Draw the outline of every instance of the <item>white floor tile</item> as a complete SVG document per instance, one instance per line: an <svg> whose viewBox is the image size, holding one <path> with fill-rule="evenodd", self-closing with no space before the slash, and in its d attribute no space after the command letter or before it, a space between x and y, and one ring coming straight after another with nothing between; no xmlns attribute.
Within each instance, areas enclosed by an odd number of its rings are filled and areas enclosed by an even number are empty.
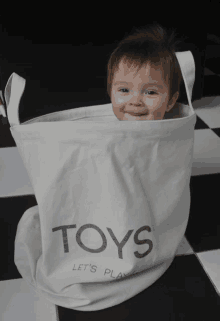
<svg viewBox="0 0 220 321"><path fill-rule="evenodd" d="M12 321L16 320L29 321L58 321L56 312L56 308L54 304L49 301L42 298L33 290L29 286L23 279L14 279L16 280L0 281L0 321Z"/></svg>
<svg viewBox="0 0 220 321"><path fill-rule="evenodd" d="M16 195L16 196L23 195L30 195L34 194L34 193L26 168L25 168L21 157L18 151L17 147L11 147L7 148L0 148L0 193L1 197L4 197Z"/></svg>
<svg viewBox="0 0 220 321"><path fill-rule="evenodd" d="M176 254L176 256L188 255L193 254L194 254L194 252L187 240L185 236L184 236L180 245Z"/></svg>
<svg viewBox="0 0 220 321"><path fill-rule="evenodd" d="M220 250L215 250L211 251L198 253L196 255L199 259L200 260L203 267L213 284L218 294L220 295L220 273L219 275L220 267Z"/></svg>
<svg viewBox="0 0 220 321"><path fill-rule="evenodd" d="M208 68L204 68L204 76L213 75L215 75L215 73L214 73L210 70Z"/></svg>
<svg viewBox="0 0 220 321"><path fill-rule="evenodd" d="M203 130L195 130L195 137L193 157L192 176L202 175L209 174L220 173L220 140L218 136L210 129L205 129Z"/></svg>
<svg viewBox="0 0 220 321"><path fill-rule="evenodd" d="M204 97L200 100L194 101L192 105L195 109L197 115L211 128L219 128L220 126L220 96L215 96L217 97Z"/></svg>

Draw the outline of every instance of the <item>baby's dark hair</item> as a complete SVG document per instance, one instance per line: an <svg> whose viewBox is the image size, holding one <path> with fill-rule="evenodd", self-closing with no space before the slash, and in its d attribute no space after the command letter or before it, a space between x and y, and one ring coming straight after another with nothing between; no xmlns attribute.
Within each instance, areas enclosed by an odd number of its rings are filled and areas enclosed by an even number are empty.
<svg viewBox="0 0 220 321"><path fill-rule="evenodd" d="M112 53L108 61L107 68L107 93L111 99L111 94L113 78L115 73L118 69L121 61L130 67L132 65L136 68L138 66L137 73L141 67L149 63L151 67L162 67L163 79L169 82L169 99L171 99L176 92L180 92L180 86L183 81L181 70L177 59L175 53L178 52L178 44L183 40L177 40L176 38L175 29L171 29L171 32L166 29L156 22L153 22L153 24L149 24L142 28L138 29L137 28L126 37L120 41L116 49Z"/></svg>

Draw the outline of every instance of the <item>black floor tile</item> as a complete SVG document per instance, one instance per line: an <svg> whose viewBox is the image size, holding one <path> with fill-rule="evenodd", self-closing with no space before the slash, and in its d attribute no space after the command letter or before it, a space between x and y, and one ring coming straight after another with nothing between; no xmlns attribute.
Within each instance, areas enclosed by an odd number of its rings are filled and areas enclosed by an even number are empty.
<svg viewBox="0 0 220 321"><path fill-rule="evenodd" d="M214 73L218 75L220 75L220 57L214 57L210 59L206 59L205 63L205 67L209 69Z"/></svg>
<svg viewBox="0 0 220 321"><path fill-rule="evenodd" d="M220 248L220 228L219 201L219 191L218 187L220 184L220 174L212 174L214 175L191 176L190 184L191 200L189 219L185 235L188 241L195 252L201 252L205 251L216 250Z"/></svg>
<svg viewBox="0 0 220 321"><path fill-rule="evenodd" d="M206 50L206 60L214 58L220 58L220 45L211 43L209 43L211 42L207 43Z"/></svg>
<svg viewBox="0 0 220 321"><path fill-rule="evenodd" d="M220 77L216 75L209 75L211 76L205 76L204 79L203 98L204 97L220 96Z"/></svg>
<svg viewBox="0 0 220 321"><path fill-rule="evenodd" d="M190 255L183 257L176 257L167 271L153 284L148 288L134 297L116 306L103 310L88 312L84 312L65 308L58 306L59 321L73 320L76 321L85 321L92 320L101 321L105 320L124 321L132 321L136 319L155 321L153 320L174 321L193 321L197 320L210 321L219 321L220 317L220 298L205 272L203 268L200 264L195 255Z"/></svg>
<svg viewBox="0 0 220 321"><path fill-rule="evenodd" d="M14 245L17 228L19 222L25 211L29 208L37 205L35 196L31 195L24 196L17 197L10 197L0 198L0 209L1 207L0 216L0 247L3 259L0 265L0 281L21 278L21 276L14 262Z"/></svg>

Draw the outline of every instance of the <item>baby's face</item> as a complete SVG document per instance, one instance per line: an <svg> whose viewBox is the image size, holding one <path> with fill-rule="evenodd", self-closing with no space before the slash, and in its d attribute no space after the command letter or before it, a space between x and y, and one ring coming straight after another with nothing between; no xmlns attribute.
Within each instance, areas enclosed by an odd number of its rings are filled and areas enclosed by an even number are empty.
<svg viewBox="0 0 220 321"><path fill-rule="evenodd" d="M158 120L163 119L165 112L171 109L177 100L173 101L169 104L169 91L168 84L163 80L163 76L161 70L152 68L148 65L141 68L137 74L135 74L136 70L132 68L128 70L127 66L121 62L119 65L119 70L115 73L112 86L111 99L115 116L120 120Z"/></svg>

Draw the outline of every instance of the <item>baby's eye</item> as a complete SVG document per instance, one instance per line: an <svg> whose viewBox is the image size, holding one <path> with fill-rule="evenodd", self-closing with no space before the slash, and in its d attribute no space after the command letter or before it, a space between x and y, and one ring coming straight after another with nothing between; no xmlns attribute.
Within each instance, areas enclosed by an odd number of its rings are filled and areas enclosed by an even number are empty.
<svg viewBox="0 0 220 321"><path fill-rule="evenodd" d="M145 93L148 93L146 92L150 93L157 94L155 91L151 91L145 90ZM119 91L124 90L129 90L125 88L121 88L123 89L119 89ZM152 95L153 94L151 94L151 95Z"/></svg>
<svg viewBox="0 0 220 321"><path fill-rule="evenodd" d="M154 94L158 94L154 91L148 91L150 94L150 92ZM146 92L147 92L147 91L146 90Z"/></svg>
<svg viewBox="0 0 220 321"><path fill-rule="evenodd" d="M124 90L128 90L124 88L118 90L121 91L122 90L123 91Z"/></svg>

